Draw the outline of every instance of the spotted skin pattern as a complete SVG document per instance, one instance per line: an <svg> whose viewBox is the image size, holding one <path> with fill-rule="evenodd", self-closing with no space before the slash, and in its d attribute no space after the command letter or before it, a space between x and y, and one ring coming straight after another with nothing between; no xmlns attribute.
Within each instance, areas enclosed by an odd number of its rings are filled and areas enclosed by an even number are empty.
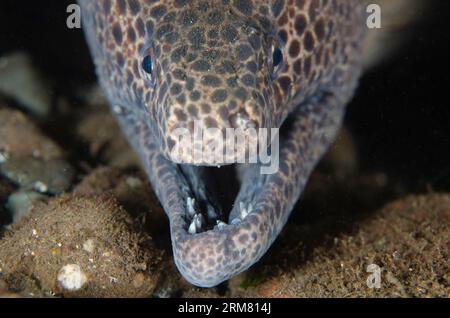
<svg viewBox="0 0 450 318"><path fill-rule="evenodd" d="M361 70L361 41L364 31L362 3L358 0L166 0L79 0L83 16L83 25L101 85L121 126L129 141L141 158L157 195L170 221L171 235L175 263L184 277L193 284L204 287L214 286L247 269L261 258L276 238L285 224L313 169L331 143L342 121L346 105L354 93ZM192 129L194 122L223 131L227 128L281 128L280 141L279 171L269 175L260 175L258 163L241 168L241 186L232 209L219 227L208 222L208 227L193 233L188 230L194 214L201 209L198 202L205 201L207 207L214 209L206 185L199 176L207 162L195 162L186 154L184 161L198 165L178 165L169 151L177 142L173 135L176 128ZM273 51L280 49L282 60L280 64L274 61ZM237 148L230 159L234 160L241 150ZM147 56L147 69L151 66L151 75L143 64ZM206 142L218 136L206 135Z"/></svg>

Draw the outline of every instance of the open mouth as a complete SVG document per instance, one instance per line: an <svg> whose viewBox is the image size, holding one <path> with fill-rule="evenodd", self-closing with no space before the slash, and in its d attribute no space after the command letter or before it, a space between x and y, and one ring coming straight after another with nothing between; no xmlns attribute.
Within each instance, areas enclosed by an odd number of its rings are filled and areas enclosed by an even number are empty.
<svg viewBox="0 0 450 318"><path fill-rule="evenodd" d="M235 163L222 165L173 163L172 170L176 177L180 192L183 212L181 218L184 223L182 227L183 231L191 235L212 231L220 231L231 225L238 225L250 215L256 213L256 206L260 199L268 177L278 171L279 159L279 139L287 136L282 136L283 131L289 130L289 119L281 129L271 129L269 133L267 129L259 129L265 133L253 139L242 139L245 143L233 146L235 153L245 153L244 158L240 157ZM248 151L247 145L256 145L250 155ZM238 151L245 148L245 151Z"/></svg>
<svg viewBox="0 0 450 318"><path fill-rule="evenodd" d="M273 173L262 173L262 169L266 166L265 162L243 164L237 163L220 167L202 166L179 164L169 160L161 153L148 152L150 162L148 166L151 180L170 221L172 243L175 263L185 278L194 285L205 287L214 286L247 269L261 258L279 234L284 225L312 170L333 139L342 120L343 108L316 108L313 104L302 105L284 121L276 139L279 144L275 152L272 139L269 152L276 165L272 162L268 165L278 167Z"/></svg>
<svg viewBox="0 0 450 318"><path fill-rule="evenodd" d="M188 165L178 165L179 170L189 187L185 200L186 206L186 213L185 217L186 225L186 229L189 234L195 234L212 230L220 230L229 225L235 225L240 223L248 215L252 212L258 189L257 183L262 182L257 168L258 164L251 165L241 164L234 164L221 167L207 167ZM249 184L253 190L249 192Z"/></svg>
<svg viewBox="0 0 450 318"><path fill-rule="evenodd" d="M251 215L257 213L258 204L264 201L262 196L269 179L276 179L281 189L281 180L275 176L275 173L262 173L262 167L267 167L276 164L278 169L278 157L281 150L279 143L285 144L289 139L290 132L295 116L287 118L277 133L276 138L272 138L272 144L265 150L271 161L263 163L259 160L255 163L237 163L220 166L205 166L189 164L176 164L175 174L178 180L182 182L181 191L182 200L184 204L184 214L182 218L184 222L183 228L188 235L193 235L211 231L221 231L230 226L238 226ZM277 147L273 146L276 139Z"/></svg>

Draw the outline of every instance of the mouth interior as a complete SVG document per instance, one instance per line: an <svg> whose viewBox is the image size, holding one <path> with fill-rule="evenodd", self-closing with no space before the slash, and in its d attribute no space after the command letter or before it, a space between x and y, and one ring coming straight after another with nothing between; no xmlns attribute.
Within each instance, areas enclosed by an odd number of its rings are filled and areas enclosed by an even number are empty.
<svg viewBox="0 0 450 318"><path fill-rule="evenodd" d="M178 167L185 179L189 188L186 200L186 218L187 230L190 234L194 234L211 230L218 229L232 222L230 219L231 211L235 210L235 201L238 196L241 186L239 175L243 168L236 164L219 167L184 165L179 164Z"/></svg>
<svg viewBox="0 0 450 318"><path fill-rule="evenodd" d="M177 164L178 170L186 184L184 199L186 203L186 229L188 233L195 234L212 230L220 230L225 226L237 224L244 220L248 215L256 212L256 205L261 199L260 195L265 188L268 174L261 174L262 163L252 164L234 164L218 167ZM292 126L295 116L291 115L286 118L279 131L280 144L278 152L281 152L286 141L292 138L291 134Z"/></svg>

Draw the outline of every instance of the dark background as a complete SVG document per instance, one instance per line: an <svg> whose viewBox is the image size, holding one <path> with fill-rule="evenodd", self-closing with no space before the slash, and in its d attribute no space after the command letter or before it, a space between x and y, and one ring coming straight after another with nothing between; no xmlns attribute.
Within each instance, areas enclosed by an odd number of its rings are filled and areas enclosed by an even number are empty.
<svg viewBox="0 0 450 318"><path fill-rule="evenodd" d="M392 178L402 181L412 192L422 192L430 188L439 191L450 191L450 63L448 47L450 40L448 24L450 1L444 0L429 0L430 8L423 20L416 25L412 38L403 48L380 66L365 75L354 100L349 107L346 122L357 142L360 164L364 171L384 171ZM93 69L81 30L68 30L65 25L67 5L75 1L57 0L35 1L0 0L0 56L15 50L23 50L30 53L34 61L52 81L54 85L54 94L67 94L80 85L95 81Z"/></svg>

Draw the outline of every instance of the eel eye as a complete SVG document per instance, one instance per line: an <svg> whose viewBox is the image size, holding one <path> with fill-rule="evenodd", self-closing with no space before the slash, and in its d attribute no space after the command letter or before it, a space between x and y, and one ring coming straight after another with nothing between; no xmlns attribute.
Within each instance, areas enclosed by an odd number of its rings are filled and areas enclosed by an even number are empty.
<svg viewBox="0 0 450 318"><path fill-rule="evenodd" d="M269 64L271 72L271 76L273 80L274 79L278 76L284 65L284 60L283 45L281 41L281 39L273 39L270 54L271 60Z"/></svg>
<svg viewBox="0 0 450 318"><path fill-rule="evenodd" d="M148 56L145 56L142 62L142 68L144 71L146 73L151 76L153 75L153 70L152 59L150 55L146 55Z"/></svg>
<svg viewBox="0 0 450 318"><path fill-rule="evenodd" d="M140 71L141 75L146 83L148 85L152 87L155 85L155 72L151 51L149 48L148 50L146 50L142 56L143 56L141 63Z"/></svg>

